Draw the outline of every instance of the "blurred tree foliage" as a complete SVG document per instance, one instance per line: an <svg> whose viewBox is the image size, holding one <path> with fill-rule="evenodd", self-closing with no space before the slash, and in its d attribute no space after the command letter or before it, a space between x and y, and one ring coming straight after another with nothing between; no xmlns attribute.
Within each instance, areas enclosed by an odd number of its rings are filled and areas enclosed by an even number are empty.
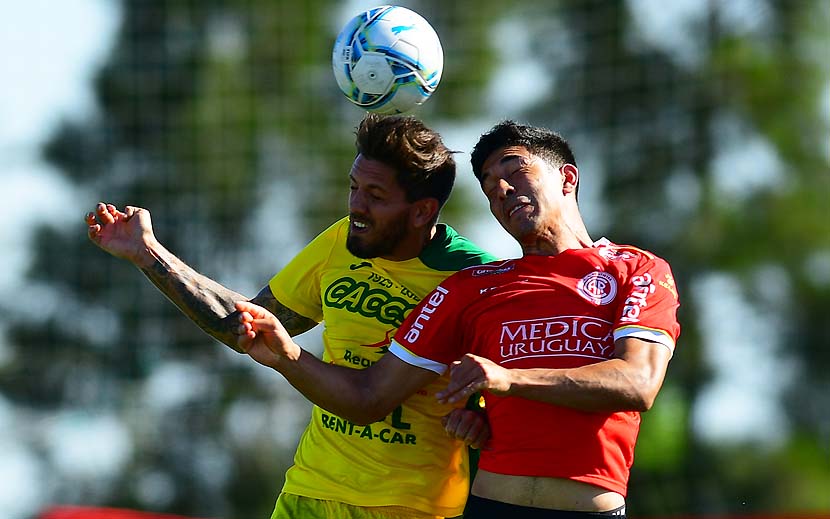
<svg viewBox="0 0 830 519"><path fill-rule="evenodd" d="M630 2L598 0L529 1L510 6L492 0L472 2L404 2L433 22L444 43L446 67L439 94L418 112L431 125L513 117L557 129L577 145L577 157L589 163L583 182L600 182L604 218L592 232L653 250L671 261L681 290L683 335L656 408L645 415L628 505L632 517L705 513L830 510L826 490L830 485L830 336L824 325L830 300L830 282L819 274L830 259L830 233L827 117L818 103L827 86L828 4L801 0L760 2L775 30L742 34L727 30L721 2L708 2L708 14L694 30L702 57L691 64L640 37ZM94 86L101 111L84 122L65 122L43 153L91 199L151 208L157 235L172 251L207 275L251 295L290 257L290 252L346 212L346 174L353 155L353 129L362 114L341 98L330 76L330 47L342 18L338 1L289 2L251 0L126 0L120 35ZM50 500L106 504L186 514L242 519L268 516L293 452L298 430L280 422L280 408L303 412L302 399L211 340L182 317L132 267L107 257L85 240L81 217L91 206L79 209L78 223L69 234L42 227L36 238L36 256L27 277L45 309L34 316L9 309L15 360L0 368L0 391L22 408L46 415L61 410L114 414L128 426L134 447L127 467L101 492L101 482L52 481ZM748 296L784 319L777 350L798 368L782 404L792 431L785 443L761 449L741 444L712 445L702 439L691 422L695 404L712 373L702 349L710 340L728 356L729 344L718 344L717 331L700 329L699 314L708 299L694 299L691 286L712 272L724 272L741 281ZM521 25L531 59L553 81L548 95L516 114L489 104L485 88L498 68L498 52L518 42L494 38L496 26L511 20ZM773 148L783 180L771 187L747 188L729 198L715 164L723 142L725 116ZM163 367L184 373L197 391L181 405L158 408L148 396ZM786 299L769 301L762 288L770 268L785 273ZM445 216L450 222L473 216L455 197ZM269 415L265 426L252 417Z"/></svg>
<svg viewBox="0 0 830 519"><path fill-rule="evenodd" d="M182 317L128 264L108 257L86 240L80 218L99 200L150 208L157 235L167 247L199 270L237 290L253 295L290 257L290 253L346 212L348 173L354 154L354 129L363 113L343 99L331 75L331 46L342 23L356 12L337 16L343 8L336 2L130 0L122 2L122 25L112 53L94 82L99 112L83 122L66 121L44 149L44 156L90 197L78 211L78 222L68 234L46 226L37 231L35 259L27 276L53 302L36 315L12 315L10 332L17 359L1 368L0 389L20 407L36 410L49 422L63 411L78 416L116 416L129 430L133 458L114 479L102 474L82 482L75 474L52 470L50 502L96 503L203 516L243 518L269 517L309 408L293 390L279 388L247 359L227 351ZM456 73L442 85L442 96L457 115L473 111L472 82L488 71L486 55L466 53L451 64ZM468 46L485 37L483 18L464 20L460 9L449 17ZM440 2L423 2L416 8L429 18L441 7ZM44 431L30 442L36 447L50 442ZM236 419L264 414L247 425Z"/></svg>

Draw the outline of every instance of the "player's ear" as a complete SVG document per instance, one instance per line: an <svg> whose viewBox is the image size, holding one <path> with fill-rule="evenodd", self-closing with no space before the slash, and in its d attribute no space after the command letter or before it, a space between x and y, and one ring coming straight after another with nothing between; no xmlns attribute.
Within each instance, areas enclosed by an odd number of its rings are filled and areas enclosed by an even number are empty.
<svg viewBox="0 0 830 519"><path fill-rule="evenodd" d="M411 214L411 221L414 227L421 227L431 225L435 220L439 210L439 203L437 199L433 198L425 198L414 202Z"/></svg>
<svg viewBox="0 0 830 519"><path fill-rule="evenodd" d="M559 169L563 177L563 194L568 194L576 191L579 178L578 168L574 165L569 163L562 165Z"/></svg>

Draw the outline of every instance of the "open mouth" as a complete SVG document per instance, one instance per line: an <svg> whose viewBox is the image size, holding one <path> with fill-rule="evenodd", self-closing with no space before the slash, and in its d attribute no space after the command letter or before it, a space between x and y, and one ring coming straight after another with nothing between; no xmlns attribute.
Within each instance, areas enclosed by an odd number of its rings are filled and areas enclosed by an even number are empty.
<svg viewBox="0 0 830 519"><path fill-rule="evenodd" d="M352 218L350 223L352 231L358 233L368 231L369 227L368 223L364 221L358 219Z"/></svg>
<svg viewBox="0 0 830 519"><path fill-rule="evenodd" d="M514 198L508 201L508 203L516 204L511 206L507 206L505 213L508 219L520 211L525 208L532 208L532 203L531 199L527 196L521 195Z"/></svg>
<svg viewBox="0 0 830 519"><path fill-rule="evenodd" d="M527 207L527 204L522 203L515 206L508 211L507 216L509 218L511 217L520 210L525 207Z"/></svg>

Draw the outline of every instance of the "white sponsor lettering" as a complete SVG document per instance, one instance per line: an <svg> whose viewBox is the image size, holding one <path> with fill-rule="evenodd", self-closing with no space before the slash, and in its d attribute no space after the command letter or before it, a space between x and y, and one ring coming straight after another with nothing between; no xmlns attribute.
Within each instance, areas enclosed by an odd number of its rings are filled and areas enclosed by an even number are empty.
<svg viewBox="0 0 830 519"><path fill-rule="evenodd" d="M622 250L612 247L601 247L598 252L601 257L610 261L614 261L616 260L623 261L635 258L635 255L627 251Z"/></svg>
<svg viewBox="0 0 830 519"><path fill-rule="evenodd" d="M613 340L610 322L598 318L583 316L558 316L549 318L526 321L515 321L502 324L500 338L500 352L503 363L529 357L564 355L574 355L605 359L609 358L613 350Z"/></svg>
<svg viewBox="0 0 830 519"><path fill-rule="evenodd" d="M404 335L404 339L411 344L418 340L420 334L424 327L424 323L430 320L430 315L434 313L438 306L443 302L448 291L439 285L423 305L406 334Z"/></svg>
<svg viewBox="0 0 830 519"><path fill-rule="evenodd" d="M647 307L647 296L655 292L655 288L652 277L647 273L641 276L636 276L632 278L632 283L636 288L632 290L631 294L625 299L622 314L620 321L633 323L639 321L641 309Z"/></svg>
<svg viewBox="0 0 830 519"><path fill-rule="evenodd" d="M597 357L608 358L611 345L588 340L566 338L564 339L540 340L525 342L519 342L504 344L500 346L500 351L502 359L515 360L515 357L538 356L541 354L556 354L577 353L593 357Z"/></svg>
<svg viewBox="0 0 830 519"><path fill-rule="evenodd" d="M507 264L509 265L499 266L498 267L493 265L485 267L477 268L472 272L472 277L477 277L491 275L503 274L511 271L515 269L515 264Z"/></svg>

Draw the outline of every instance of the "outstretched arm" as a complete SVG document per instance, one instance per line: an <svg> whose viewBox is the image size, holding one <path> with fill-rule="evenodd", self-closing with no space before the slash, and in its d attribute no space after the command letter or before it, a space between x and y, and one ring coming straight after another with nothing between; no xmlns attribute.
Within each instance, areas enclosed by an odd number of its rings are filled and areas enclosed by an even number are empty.
<svg viewBox="0 0 830 519"><path fill-rule="evenodd" d="M315 404L339 416L359 424L367 424L380 420L391 412L411 395L438 377L437 373L408 364L391 354L384 355L378 362L365 369L353 369L324 362L304 350L292 340L288 332L276 318L264 308L248 302L237 302L236 307L240 312L237 332L239 349L246 352L258 362L279 372L296 388ZM479 433L470 433L471 438Z"/></svg>
<svg viewBox="0 0 830 519"><path fill-rule="evenodd" d="M496 394L518 396L587 411L613 412L618 411L645 411L651 408L663 382L671 353L664 345L631 337L617 340L614 359L575 368L563 369L506 369L485 358L467 354L451 368L451 381L446 390L436 394L440 401L452 403L462 401L475 391L487 390Z"/></svg>
<svg viewBox="0 0 830 519"><path fill-rule="evenodd" d="M199 273L167 250L156 238L153 232L150 213L145 209L129 206L122 212L110 204L99 203L94 212L87 213L85 219L90 240L102 249L116 257L130 261L172 302L189 318L207 333L232 348L238 351L236 331L238 324L238 315L233 302L248 298ZM318 323L292 311L279 303L273 296L268 286L251 300L268 309L281 320L292 336L308 330Z"/></svg>

